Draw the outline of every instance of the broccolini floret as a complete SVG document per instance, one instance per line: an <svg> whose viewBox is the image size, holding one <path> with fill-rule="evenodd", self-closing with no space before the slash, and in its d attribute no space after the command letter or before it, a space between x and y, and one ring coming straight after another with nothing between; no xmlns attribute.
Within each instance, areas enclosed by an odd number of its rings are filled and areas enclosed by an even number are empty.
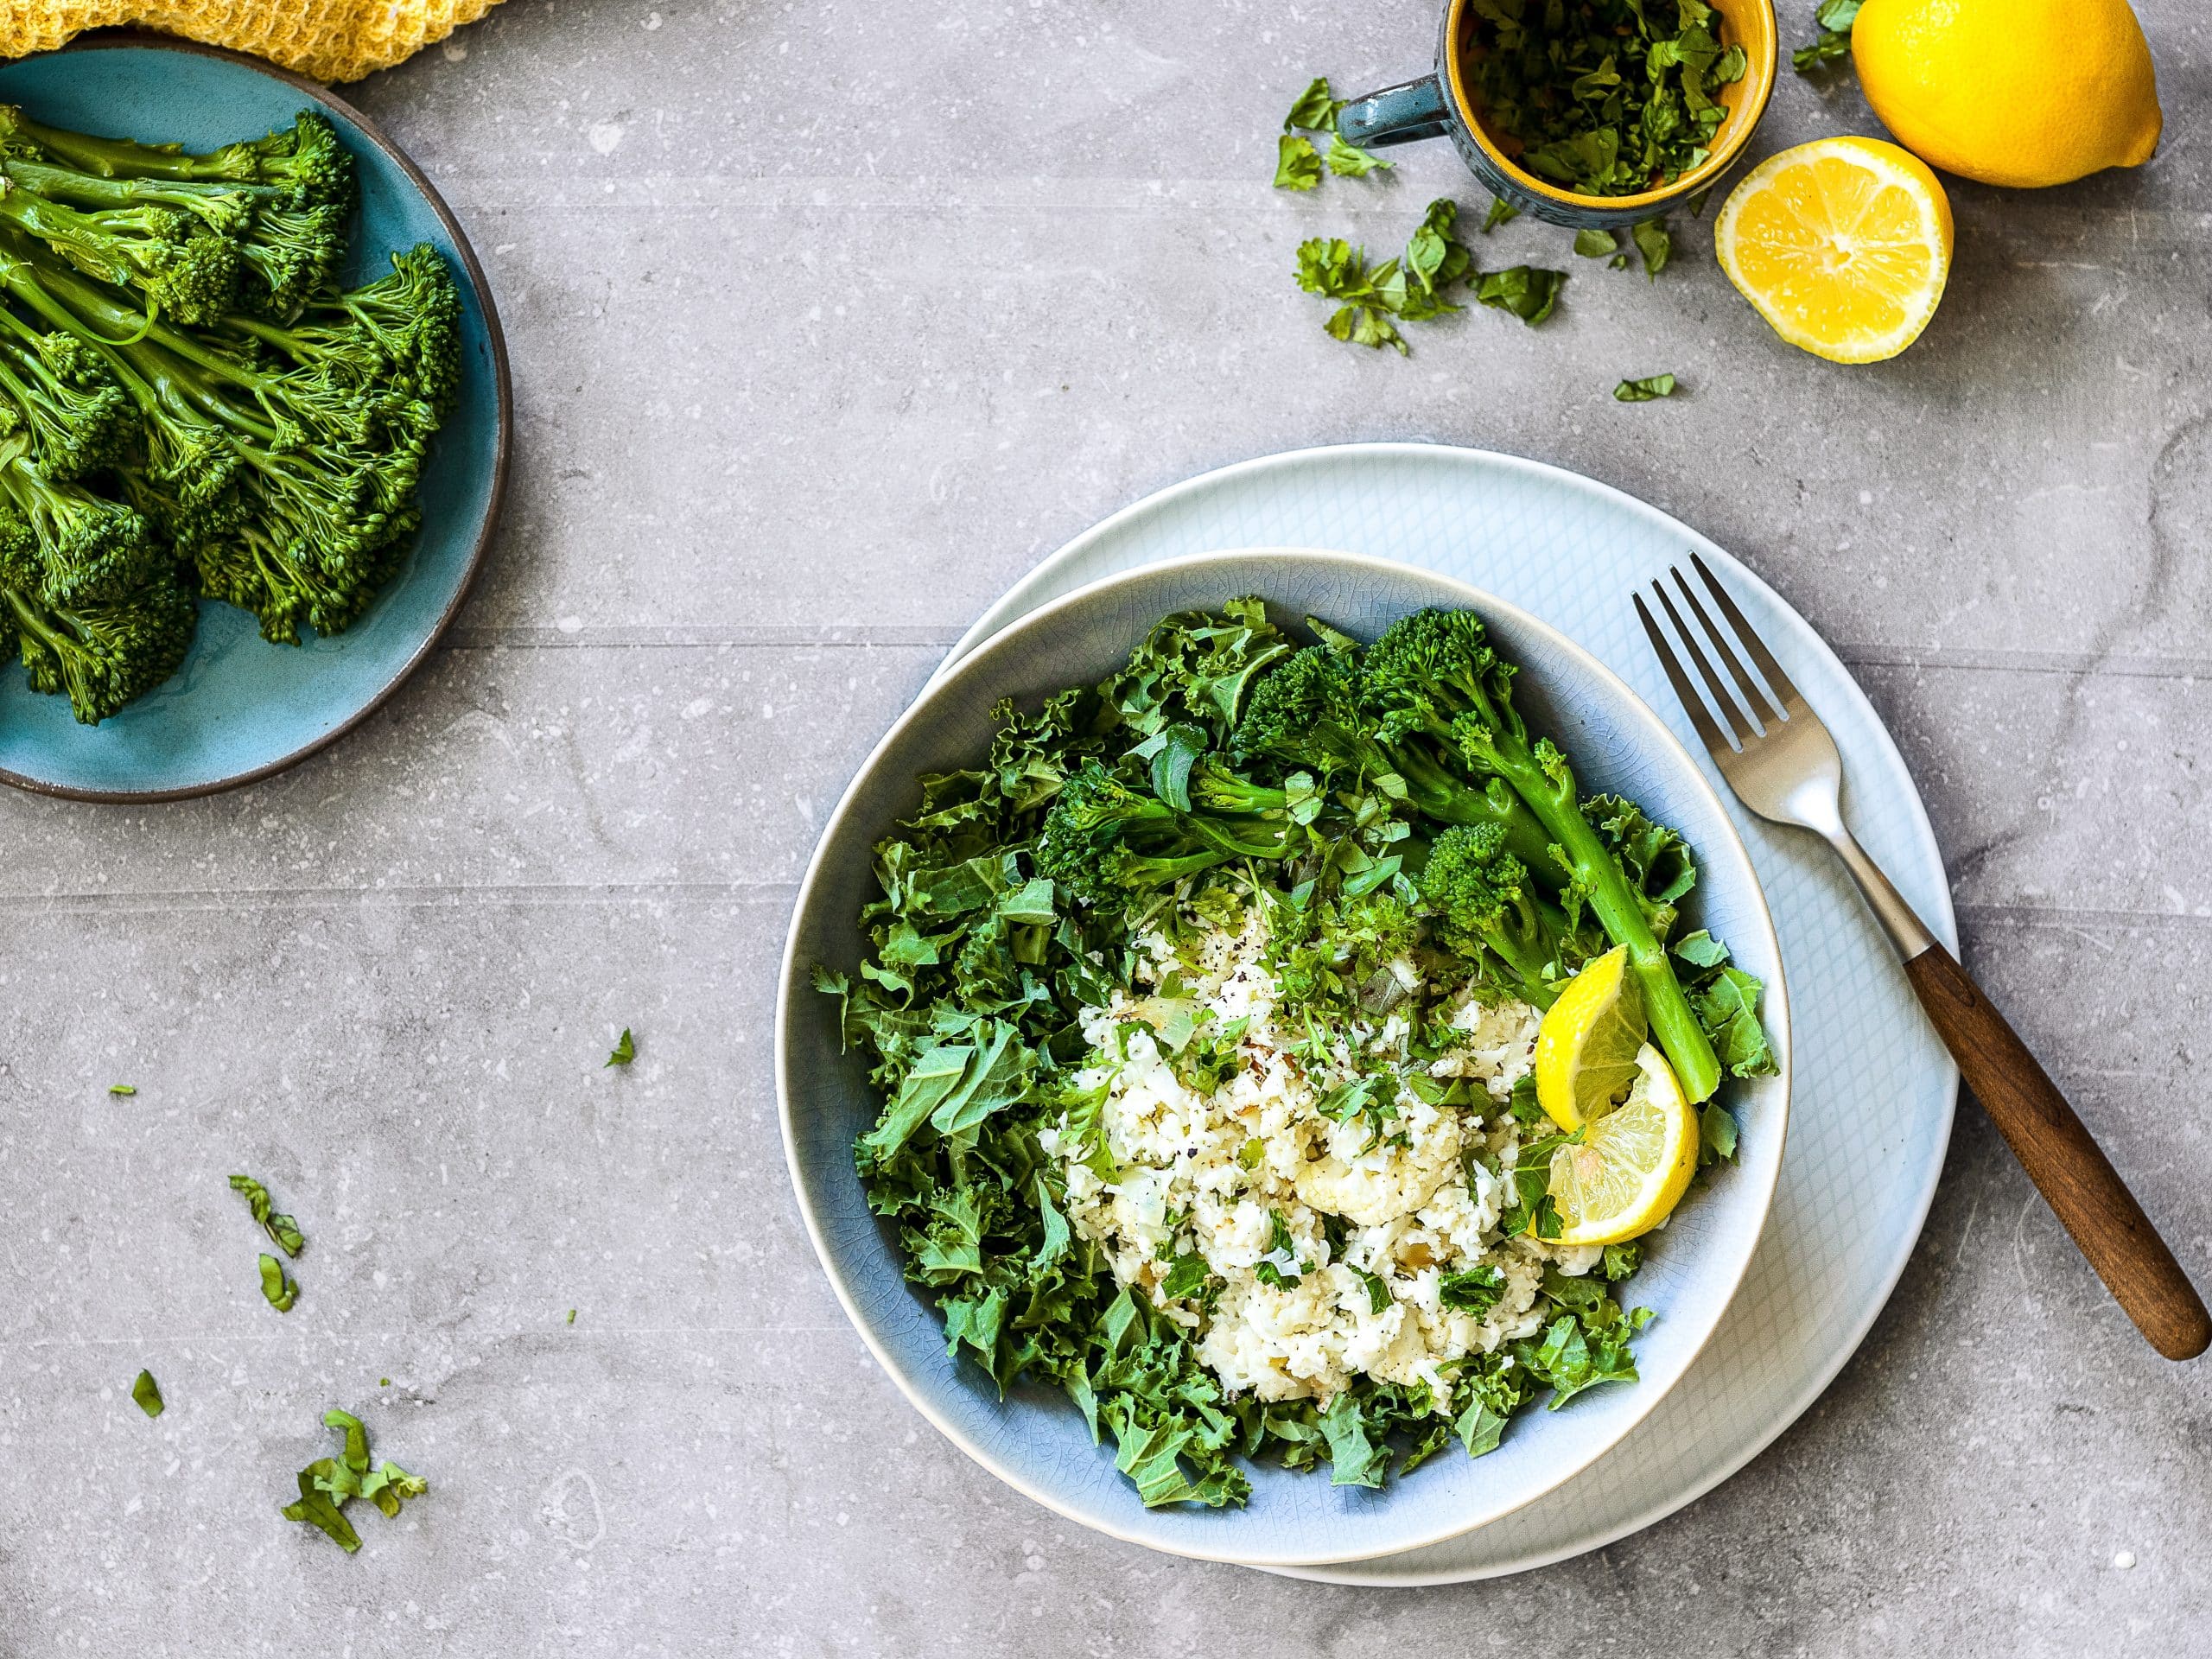
<svg viewBox="0 0 2212 1659"><path fill-rule="evenodd" d="M12 107L0 108L0 216L62 251L80 270L141 294L152 308L179 321L205 323L240 304L279 320L294 316L311 295L331 282L345 256L345 227L356 194L351 159L325 118L304 111L290 130L199 156L187 156L176 146L151 146L70 133L39 124Z"/></svg>
<svg viewBox="0 0 2212 1659"><path fill-rule="evenodd" d="M342 316L349 302L396 319L410 296L424 307L419 327L373 334L366 322L316 323L312 352L285 330L232 317L223 330L196 333L135 315L114 290L83 276L29 239L0 232L0 285L19 305L96 356L135 407L146 461L143 473L126 467L119 481L123 499L156 521L197 573L203 593L255 612L269 639L295 642L302 620L327 634L357 620L391 572L420 518L414 495L439 411L408 385L449 381L457 347L443 263L428 248L406 256L374 299L335 296L326 308ZM415 354L403 365L393 351Z"/></svg>
<svg viewBox="0 0 2212 1659"><path fill-rule="evenodd" d="M22 516L0 505L0 648L14 645L36 691L66 694L79 721L96 724L167 678L181 661L193 637L196 619L195 604L165 559L155 561L135 588L87 582L73 586L50 578L37 534Z"/></svg>
<svg viewBox="0 0 2212 1659"><path fill-rule="evenodd" d="M1624 946L1644 995L1652 1030L1690 1101L1708 1099L1721 1079L1719 1063L1633 883L1581 810L1573 776L1563 753L1548 740L1531 741L1510 695L1514 668L1492 649L1480 620L1471 612L1427 609L1394 623L1366 653L1363 696L1388 737L1421 736L1442 747L1474 777L1503 779L1528 805L1548 834L1570 879L1568 902L1587 905L1615 943Z"/></svg>
<svg viewBox="0 0 2212 1659"><path fill-rule="evenodd" d="M1239 860L1279 862L1300 849L1303 833L1284 815L1183 812L1122 782L1102 765L1093 761L1065 782L1046 817L1034 854L1038 872L1089 905L1116 909L1191 875Z"/></svg>
<svg viewBox="0 0 2212 1659"><path fill-rule="evenodd" d="M1441 824L1498 824L1506 830L1510 848L1535 870L1549 871L1548 837L1529 809L1505 789L1471 785L1445 766L1418 735L1384 736L1378 721L1362 706L1362 658L1351 651L1317 645L1302 650L1268 671L1255 684L1245 715L1234 733L1234 747L1244 756L1267 756L1287 766L1324 767L1344 779L1368 782L1392 776L1402 781L1408 804Z"/></svg>
<svg viewBox="0 0 2212 1659"><path fill-rule="evenodd" d="M1424 902L1436 912L1433 928L1439 943L1468 957L1494 959L1504 969L1511 994L1541 1009L1551 1007L1560 987L1593 952L1593 942L1580 932L1559 906L1540 893L1522 861L1505 849L1505 833L1498 825L1449 828L1434 843L1418 886Z"/></svg>

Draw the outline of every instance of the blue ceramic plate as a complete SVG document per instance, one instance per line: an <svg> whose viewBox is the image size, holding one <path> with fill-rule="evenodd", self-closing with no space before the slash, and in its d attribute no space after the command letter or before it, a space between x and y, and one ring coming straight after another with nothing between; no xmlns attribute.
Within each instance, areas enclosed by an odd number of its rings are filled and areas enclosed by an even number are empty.
<svg viewBox="0 0 2212 1659"><path fill-rule="evenodd" d="M1118 1537L1178 1554L1265 1567L1343 1561L1420 1549L1485 1525L1539 1499L1599 1460L1662 1401L1717 1327L1753 1255L1782 1166L1790 1084L1790 1007L1776 937L1757 875L1719 798L1667 727L1611 671L1535 617L1469 586L1409 566L1344 554L1278 547L1195 555L1109 575L1005 624L926 689L865 763L829 823L799 893L783 968L778 1027L779 1081L787 1160L812 1241L843 1307L887 1372L940 1430L1007 1483L1063 1515ZM1000 697L1026 707L1066 685L1093 683L1120 663L1161 614L1218 604L1245 593L1264 595L1285 620L1319 613L1362 639L1424 605L1475 607L1520 672L1515 695L1533 726L1560 740L1586 791L1624 793L1683 832L1698 854L1701 876L1685 925L1710 927L1768 987L1763 1010L1781 1073L1726 1088L1743 1128L1738 1162L1716 1171L1648 1241L1634 1295L1661 1315L1637 1341L1637 1384L1592 1390L1554 1413L1538 1407L1517 1418L1497 1450L1472 1460L1455 1448L1379 1491L1332 1485L1326 1474L1254 1465L1249 1506L1232 1510L1142 1508L1109 1445L1094 1445L1078 1410L1059 1390L1024 1382L1001 1400L974 1363L947 1358L941 1316L906 1278L894 1233L870 1212L852 1165L851 1145L881 1109L858 1056L842 1052L834 1004L810 988L815 963L853 972L861 947L858 913L878 893L870 854L893 822L913 812L918 775L972 765L988 747Z"/></svg>
<svg viewBox="0 0 2212 1659"><path fill-rule="evenodd" d="M18 664L0 663L0 780L75 798L146 801L200 794L252 780L289 766L341 735L381 702L424 656L456 612L491 537L503 489L508 449L510 391L504 346L486 283L461 228L428 181L363 115L315 84L216 48L141 36L92 43L0 67L0 102L19 104L46 123L99 134L182 143L195 151L289 125L301 108L320 107L357 157L362 198L346 280L364 282L388 270L388 253L428 240L451 261L463 295L464 373L459 405L435 442L422 480L424 526L406 563L373 607L343 634L286 647L262 641L254 617L227 605L204 602L193 652L170 682L95 728L76 723L66 698L32 692Z"/></svg>

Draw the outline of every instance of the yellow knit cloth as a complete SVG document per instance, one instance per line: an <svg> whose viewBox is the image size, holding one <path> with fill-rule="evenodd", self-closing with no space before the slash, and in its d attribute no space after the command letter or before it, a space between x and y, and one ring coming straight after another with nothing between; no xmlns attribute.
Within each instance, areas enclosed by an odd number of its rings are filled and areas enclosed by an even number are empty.
<svg viewBox="0 0 2212 1659"><path fill-rule="evenodd" d="M257 55L326 83L348 81L396 64L483 15L496 0L0 0L0 58L15 58L60 46L82 30L109 26L140 26Z"/></svg>

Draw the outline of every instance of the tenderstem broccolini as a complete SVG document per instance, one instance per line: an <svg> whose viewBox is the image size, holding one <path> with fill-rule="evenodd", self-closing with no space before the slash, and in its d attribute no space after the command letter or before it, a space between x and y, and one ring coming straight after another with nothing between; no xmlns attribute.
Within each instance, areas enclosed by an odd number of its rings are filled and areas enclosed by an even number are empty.
<svg viewBox="0 0 2212 1659"><path fill-rule="evenodd" d="M336 285L356 190L352 158L327 119L309 111L285 130L207 152L67 133L0 105L0 648L17 647L36 689L67 692L79 720L97 723L168 676L188 649L196 615L190 592L252 612L267 639L296 643L302 623L329 635L355 622L399 567L421 519L417 492L432 438L454 406L461 380L461 293L442 257L426 245L393 255L390 272L352 289Z"/></svg>

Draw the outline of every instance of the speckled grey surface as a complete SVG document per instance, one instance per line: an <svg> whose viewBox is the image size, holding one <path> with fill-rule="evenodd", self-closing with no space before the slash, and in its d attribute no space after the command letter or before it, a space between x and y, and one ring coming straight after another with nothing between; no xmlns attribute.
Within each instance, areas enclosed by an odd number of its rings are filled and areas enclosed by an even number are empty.
<svg viewBox="0 0 2212 1659"><path fill-rule="evenodd" d="M1157 1558L1058 1523L942 1444L868 1362L817 1273L779 1170L766 1040L775 950L813 830L852 768L969 619L1046 550L1150 487L1243 455L1347 437L1430 437L1541 455L1654 499L1748 559L1837 643L1899 735L1949 852L1967 952L2202 1276L2212 1276L2211 1115L2196 1068L2212 994L2212 887L2202 855L2212 675L2212 312L2204 281L2212 24L2179 0L2145 4L2171 135L2152 168L2027 197L1958 186L1959 268L1929 334L1885 368L1828 369L1765 337L1696 238L1658 284L1578 262L1559 318L1535 332L1486 312L1427 329L1405 363L1332 343L1286 273L1299 238L1330 229L1391 245L1454 174L1445 153L1410 152L1398 180L1291 200L1264 187L1279 111L1312 72L1362 91L1422 61L1431 19L1408 0L1350 10L1096 4L659 7L514 0L448 48L355 90L436 177L486 256L513 346L521 428L510 520L459 637L378 719L326 758L241 795L139 812L0 799L0 1621L4 1654L1363 1654L1392 1648L1607 1654L2168 1655L2212 1646L2212 1370L2165 1365L2132 1337L1986 1125L1963 1113L1936 1210L1897 1299L1821 1404L1741 1475L1679 1516L1591 1558L1494 1584L1410 1593L1351 1591ZM436 1490L350 1560L273 1513L339 1402ZM228 1170L257 1167L311 1234L300 1307L281 1319L260 1303ZM1826 98L1790 79L1759 146L1870 123L1849 86ZM1672 404L1615 406L1613 380L1669 368L1687 384ZM1516 225L1487 257L1572 262L1554 232ZM143 1363L171 1402L149 1425L126 1398ZM623 1024L641 1046L627 1074L597 1065Z"/></svg>

